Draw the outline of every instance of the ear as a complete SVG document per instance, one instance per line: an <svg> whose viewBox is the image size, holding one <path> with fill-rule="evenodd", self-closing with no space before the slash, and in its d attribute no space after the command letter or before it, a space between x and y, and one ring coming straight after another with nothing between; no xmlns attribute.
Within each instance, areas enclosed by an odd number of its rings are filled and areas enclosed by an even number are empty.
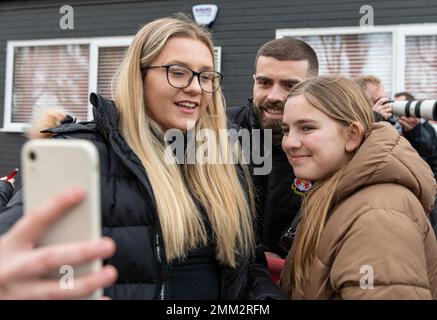
<svg viewBox="0 0 437 320"><path fill-rule="evenodd" d="M353 122L350 126L346 128L345 137L345 151L348 152L352 152L359 148L363 140L364 136L364 129L361 123L357 122Z"/></svg>

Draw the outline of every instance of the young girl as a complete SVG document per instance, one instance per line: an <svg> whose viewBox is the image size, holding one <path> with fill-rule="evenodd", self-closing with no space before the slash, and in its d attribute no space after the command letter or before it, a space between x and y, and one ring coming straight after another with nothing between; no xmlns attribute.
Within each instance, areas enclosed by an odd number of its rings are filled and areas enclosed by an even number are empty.
<svg viewBox="0 0 437 320"><path fill-rule="evenodd" d="M253 263L255 255L250 185L247 173L232 163L180 164L168 160L170 156L166 150L165 133L172 128L183 131L209 129L218 135L220 130L225 130L227 124L223 97L220 88L222 75L213 69L213 44L208 33L190 20L178 18L162 18L149 23L142 28L134 38L119 72L114 103L95 94L90 95L94 108L94 122L74 124L66 118L61 126L45 131L59 138L79 138L93 141L100 151L102 195L102 215L103 233L115 241L117 248L115 255L106 262L117 268L119 280L104 293L115 299L243 299L282 298L282 292L272 282L265 266ZM221 140L219 147L207 150L214 153L232 149L228 141Z"/></svg>
<svg viewBox="0 0 437 320"><path fill-rule="evenodd" d="M304 201L303 215L282 274L281 285L290 298L298 299L437 299L437 242L426 216L433 204L435 183L431 170L404 138L400 137L389 123L373 123L371 104L354 81L343 77L319 77L303 82L295 88L286 102L283 124L284 136L282 145L297 177L317 182Z"/></svg>

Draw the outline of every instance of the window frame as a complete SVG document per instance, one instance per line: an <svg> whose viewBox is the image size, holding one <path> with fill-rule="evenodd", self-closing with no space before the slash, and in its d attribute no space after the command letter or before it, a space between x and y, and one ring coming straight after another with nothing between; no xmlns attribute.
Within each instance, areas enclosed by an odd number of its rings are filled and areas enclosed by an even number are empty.
<svg viewBox="0 0 437 320"><path fill-rule="evenodd" d="M405 66L406 62L405 49L405 41L407 36L418 36L437 35L437 23L425 23L423 24L406 24L375 26L366 26L364 27L356 26L318 28L307 28L293 29L289 28L276 30L275 38L277 39L286 36L310 36L333 35L360 34L385 33L392 33L392 52L394 53L392 56L392 84L390 92L394 93L398 92L405 91Z"/></svg>
<svg viewBox="0 0 437 320"><path fill-rule="evenodd" d="M15 48L22 47L44 46L65 45L89 45L89 55L88 92L94 92L97 90L98 70L98 62L99 48L104 47L128 46L133 38L133 36L124 36L120 37L81 38L57 39L29 40L17 41L7 41L6 66L5 95L4 104L4 113L3 126L0 130L2 132L24 132L28 125L27 123L12 122L12 98L14 74L13 75L14 65L14 60ZM92 118L92 107L89 102L87 107L88 113L88 119Z"/></svg>
<svg viewBox="0 0 437 320"><path fill-rule="evenodd" d="M89 63L88 86L88 92L96 92L98 83L99 57L99 48L129 46L135 36L117 36L115 37L103 37L81 38L49 39L12 41L7 41L6 62L6 70L5 87L3 125L0 132L16 132L20 133L25 131L29 123L24 123L12 122L12 103L14 60L15 48L22 47L43 46L66 45L81 45L85 44L89 45ZM221 62L221 46L215 46L213 51L218 53L218 57L214 58L217 59L219 69ZM92 105L88 102L87 110L88 112L88 120L92 120Z"/></svg>
<svg viewBox="0 0 437 320"><path fill-rule="evenodd" d="M62 39L40 40L9 41L7 42L6 65L5 93L4 102L4 118L2 132L23 132L26 126L25 123L12 122L12 99L13 85L14 73L13 75L14 67L14 62L15 48L23 47L64 45L75 44L79 45L88 44L87 40L80 38L82 39Z"/></svg>

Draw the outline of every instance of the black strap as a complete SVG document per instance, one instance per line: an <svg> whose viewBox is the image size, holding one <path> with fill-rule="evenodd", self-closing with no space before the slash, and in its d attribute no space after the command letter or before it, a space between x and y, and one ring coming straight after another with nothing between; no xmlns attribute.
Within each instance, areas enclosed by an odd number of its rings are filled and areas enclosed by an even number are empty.
<svg viewBox="0 0 437 320"><path fill-rule="evenodd" d="M434 122L436 119L437 121L437 101L435 101L433 107L432 106L433 110L432 114Z"/></svg>
<svg viewBox="0 0 437 320"><path fill-rule="evenodd" d="M416 105L415 106L415 115L417 118L421 118L420 108L423 101L418 101Z"/></svg>
<svg viewBox="0 0 437 320"><path fill-rule="evenodd" d="M406 117L410 117L411 116L410 113L410 106L413 101L411 100L410 100L406 103L405 108L405 112L404 112Z"/></svg>

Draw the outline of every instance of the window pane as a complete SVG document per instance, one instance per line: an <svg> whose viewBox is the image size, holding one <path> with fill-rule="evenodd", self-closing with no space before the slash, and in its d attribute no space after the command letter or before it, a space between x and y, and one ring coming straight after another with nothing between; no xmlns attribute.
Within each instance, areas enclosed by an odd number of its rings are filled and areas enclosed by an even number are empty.
<svg viewBox="0 0 437 320"><path fill-rule="evenodd" d="M405 90L411 93L417 99L437 99L437 35L432 35L428 36L407 36L405 44L406 48L405 54L406 58L405 69Z"/></svg>
<svg viewBox="0 0 437 320"><path fill-rule="evenodd" d="M30 120L34 112L41 108L52 107L64 110L81 120L87 120L88 81L89 67L89 45L62 45L60 46L49 46L17 47L14 51L14 67L12 101L12 122L19 123L24 123Z"/></svg>
<svg viewBox="0 0 437 320"><path fill-rule="evenodd" d="M127 53L128 47L100 47L99 50L99 58L98 81L98 93L105 97L109 99L113 99L114 98L112 93L111 86L115 87L115 77L120 66L126 53Z"/></svg>
<svg viewBox="0 0 437 320"><path fill-rule="evenodd" d="M380 33L376 34L354 34L344 35L302 36L298 38L306 42L312 46L318 55L319 63L319 75L340 74L349 77L355 77L361 75L374 75L380 78L385 87L388 95L392 85L392 37L391 33Z"/></svg>

